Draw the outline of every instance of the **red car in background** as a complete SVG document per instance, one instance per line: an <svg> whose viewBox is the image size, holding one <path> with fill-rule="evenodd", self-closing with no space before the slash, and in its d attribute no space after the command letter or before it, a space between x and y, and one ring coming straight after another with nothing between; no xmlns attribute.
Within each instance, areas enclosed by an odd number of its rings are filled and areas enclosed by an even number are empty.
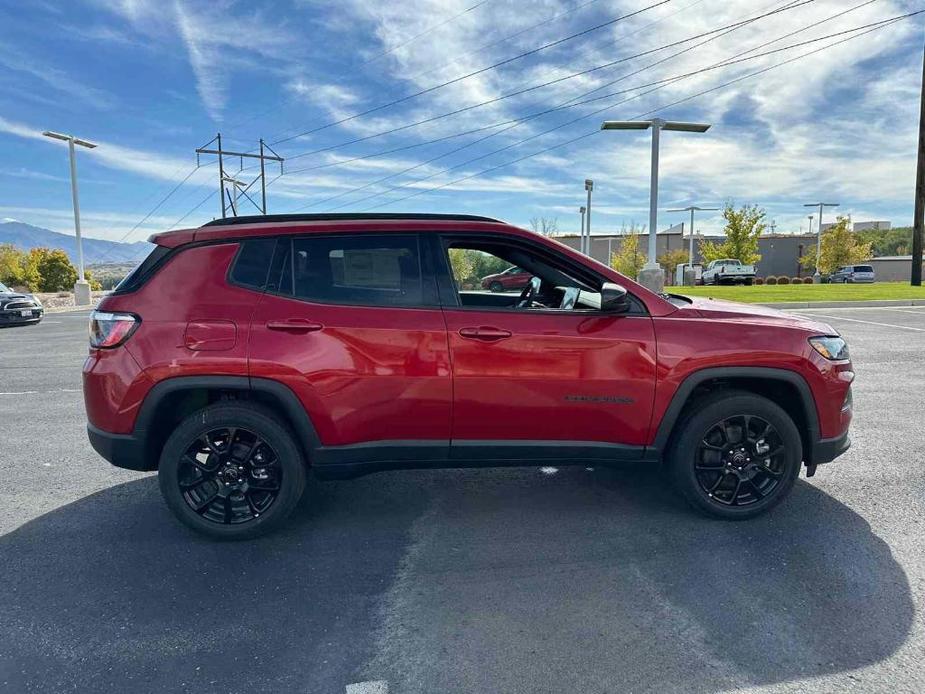
<svg viewBox="0 0 925 694"><path fill-rule="evenodd" d="M533 274L518 267L514 266L500 273L489 275L481 279L481 285L483 289L488 289L493 292L498 292L523 289L529 282Z"/></svg>

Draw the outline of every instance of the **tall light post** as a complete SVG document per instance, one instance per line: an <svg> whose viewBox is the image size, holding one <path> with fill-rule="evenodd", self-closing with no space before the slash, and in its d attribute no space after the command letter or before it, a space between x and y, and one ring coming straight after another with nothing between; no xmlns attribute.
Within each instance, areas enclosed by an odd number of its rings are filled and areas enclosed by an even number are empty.
<svg viewBox="0 0 925 694"><path fill-rule="evenodd" d="M68 142L69 154L73 212L74 216L78 265L78 280L74 287L75 305L90 305L90 287L85 278L80 222L75 145L79 145L89 149L96 148L96 144L76 137L72 135L64 134L51 131L43 131L43 135L50 138Z"/></svg>
<svg viewBox="0 0 925 694"><path fill-rule="evenodd" d="M690 206L686 208L668 210L669 213L690 212L690 234L689 257L688 265L690 272L690 286L693 286L695 275L693 268L694 250L695 212L700 211L718 211L720 208L704 208L696 206ZM688 285L688 272L684 272L684 283Z"/></svg>
<svg viewBox="0 0 925 694"><path fill-rule="evenodd" d="M638 279L642 285L653 291L660 293L664 288L664 274L657 261L658 188L659 174L660 134L662 130L669 131L703 133L710 129L711 125L704 124L670 121L656 118L648 121L606 121L601 125L601 130L652 130L651 180L648 249L647 261Z"/></svg>
<svg viewBox="0 0 925 694"><path fill-rule="evenodd" d="M584 183L587 194L586 214L585 221L586 237L584 253L589 256L591 255L591 200L593 188L593 180L587 178Z"/></svg>
<svg viewBox="0 0 925 694"><path fill-rule="evenodd" d="M584 245L585 223L585 219L586 207L582 205L579 209L581 222L579 238L579 248L580 252L584 252Z"/></svg>
<svg viewBox="0 0 925 694"><path fill-rule="evenodd" d="M821 283L821 276L819 266L821 255L821 238L823 219L823 212L826 207L835 208L841 206L837 203L831 203L819 202L815 203L805 204L804 207L819 208L819 212L817 230L817 243L815 267L813 278L813 283L817 284Z"/></svg>

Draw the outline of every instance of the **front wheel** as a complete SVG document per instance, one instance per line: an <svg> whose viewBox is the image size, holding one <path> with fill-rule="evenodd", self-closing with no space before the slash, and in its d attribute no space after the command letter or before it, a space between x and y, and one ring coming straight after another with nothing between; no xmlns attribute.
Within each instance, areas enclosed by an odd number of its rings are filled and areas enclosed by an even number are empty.
<svg viewBox="0 0 925 694"><path fill-rule="evenodd" d="M680 422L667 456L667 465L675 487L690 504L702 512L715 517L731 520L751 518L764 513L782 501L789 493L798 475L802 462L802 445L799 432L787 413L775 403L763 397L740 391L724 391L708 396L688 412Z"/></svg>
<svg viewBox="0 0 925 694"><path fill-rule="evenodd" d="M501 293L504 289L502 283L497 281L492 281L489 287L490 291L494 293Z"/></svg>
<svg viewBox="0 0 925 694"><path fill-rule="evenodd" d="M301 452L289 431L266 409L247 403L219 403L205 408L187 417L174 431L165 444L159 462L159 486L169 509L188 527L217 539L237 540L253 538L275 529L288 517L298 503L305 486L305 465Z"/></svg>

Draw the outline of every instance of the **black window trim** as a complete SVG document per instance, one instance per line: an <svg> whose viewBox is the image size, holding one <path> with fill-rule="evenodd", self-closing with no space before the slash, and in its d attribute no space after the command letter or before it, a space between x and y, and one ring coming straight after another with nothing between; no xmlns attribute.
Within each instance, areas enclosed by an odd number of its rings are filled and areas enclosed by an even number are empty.
<svg viewBox="0 0 925 694"><path fill-rule="evenodd" d="M315 305L397 310L436 310L441 308L438 296L432 261L421 232L397 229L380 232L346 232L283 234L275 237L277 244L263 289L258 291L269 295ZM302 239L370 238L383 237L414 237L417 242L423 303L410 305L392 305L369 303L326 301L295 296L295 286L294 265L292 261L295 241ZM269 273L276 261L276 255L289 243L289 267L291 276L292 293L268 289ZM248 289L254 289L250 286L233 283ZM229 282L231 270L235 264L229 266ZM434 281L429 283L428 276Z"/></svg>
<svg viewBox="0 0 925 694"><path fill-rule="evenodd" d="M541 244L516 236L502 235L495 233L441 231L433 235L435 243L431 244L431 252L435 254L435 263L438 289L443 310L476 311L510 314L517 309L488 306L463 306L459 301L459 294L449 266L448 249L450 243L461 240L474 240L492 243L507 243L524 247L554 265L564 266L572 274L591 285L611 281L607 278L563 255L558 255ZM557 315L594 316L612 315L626 317L650 317L650 313L643 301L627 290L631 305L630 310L622 313L610 313L595 309L529 309L529 314Z"/></svg>

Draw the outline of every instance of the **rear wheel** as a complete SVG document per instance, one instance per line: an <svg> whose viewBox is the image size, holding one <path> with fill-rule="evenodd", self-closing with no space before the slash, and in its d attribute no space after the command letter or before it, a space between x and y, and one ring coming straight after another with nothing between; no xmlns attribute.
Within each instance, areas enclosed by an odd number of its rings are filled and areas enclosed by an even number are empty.
<svg viewBox="0 0 925 694"><path fill-rule="evenodd" d="M751 518L766 512L785 498L792 488L802 464L802 442L796 426L784 410L768 399L741 391L725 391L709 396L697 403L682 420L668 452L667 463L675 487L692 506L709 515L730 520Z"/></svg>
<svg viewBox="0 0 925 694"><path fill-rule="evenodd" d="M246 403L212 405L186 418L167 440L161 455L159 467L159 485L166 503L180 521L197 531L215 538L232 540L253 538L275 529L288 517L298 502L305 485L305 462L290 432L266 409Z"/></svg>

